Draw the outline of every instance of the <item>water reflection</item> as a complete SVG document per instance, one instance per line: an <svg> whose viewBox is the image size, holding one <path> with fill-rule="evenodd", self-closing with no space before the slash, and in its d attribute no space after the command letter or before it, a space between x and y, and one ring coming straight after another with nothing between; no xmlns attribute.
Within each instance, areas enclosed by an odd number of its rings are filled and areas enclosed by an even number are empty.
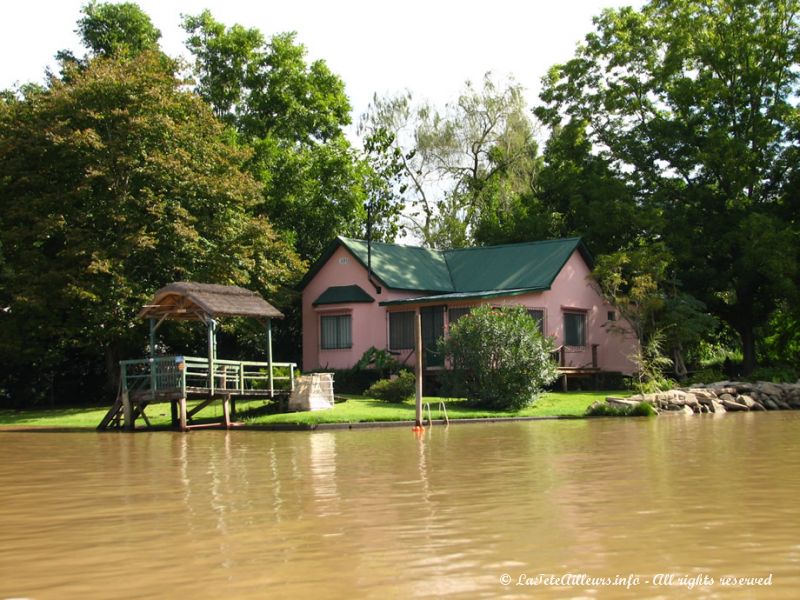
<svg viewBox="0 0 800 600"><path fill-rule="evenodd" d="M0 597L25 596L38 598L140 596L319 597L394 597L531 595L531 590L504 588L498 583L500 574L583 573L598 576L670 572L751 575L773 573L775 583L763 597L791 598L800 582L800 525L794 514L800 486L799 418L796 412L712 417L544 422L434 428L418 438L406 429L306 433L196 432L189 434L8 434L0 437L5 461L0 462ZM616 597L617 590L536 589L536 595ZM725 590L718 587L692 592L699 597L760 597L753 589ZM648 589L635 595L677 597L682 590Z"/></svg>

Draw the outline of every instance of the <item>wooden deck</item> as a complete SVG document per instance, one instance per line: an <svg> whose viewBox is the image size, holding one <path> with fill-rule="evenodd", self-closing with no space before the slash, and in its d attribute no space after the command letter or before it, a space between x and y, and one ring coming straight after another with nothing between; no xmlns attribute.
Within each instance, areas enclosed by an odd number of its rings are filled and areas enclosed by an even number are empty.
<svg viewBox="0 0 800 600"><path fill-rule="evenodd" d="M145 411L150 403L170 401L173 426L185 431L195 426L191 424L191 417L215 401L221 401L223 409L223 419L216 425L227 428L231 426L235 417L235 401L240 398L271 398L288 393L294 388L294 377L295 363L281 363L217 360L193 357L171 356L152 359L121 361L121 385L120 392L114 404L98 426L98 430L114 428L132 431L136 429L136 420L141 418L149 428L151 425ZM275 382L288 381L288 390L276 389ZM201 399L200 403L191 409L186 408L189 399Z"/></svg>

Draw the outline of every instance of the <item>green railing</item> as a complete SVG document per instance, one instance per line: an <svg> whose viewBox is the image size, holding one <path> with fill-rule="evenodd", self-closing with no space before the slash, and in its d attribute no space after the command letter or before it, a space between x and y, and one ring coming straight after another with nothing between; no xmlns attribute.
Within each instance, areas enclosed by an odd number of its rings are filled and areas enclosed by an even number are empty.
<svg viewBox="0 0 800 600"><path fill-rule="evenodd" d="M288 381L288 386L280 388L294 390L294 373L297 363L238 361L214 359L210 364L207 358L180 356L164 356L151 359L137 359L120 361L122 389L125 393L150 391L153 397L160 393L179 393L185 398L188 388L200 388L213 394L219 392L242 393L262 390L273 397L276 390L276 382Z"/></svg>

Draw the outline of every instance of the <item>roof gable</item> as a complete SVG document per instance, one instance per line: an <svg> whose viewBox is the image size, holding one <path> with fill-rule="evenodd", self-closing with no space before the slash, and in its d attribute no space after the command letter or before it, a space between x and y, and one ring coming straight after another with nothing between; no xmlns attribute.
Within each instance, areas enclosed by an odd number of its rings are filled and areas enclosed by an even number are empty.
<svg viewBox="0 0 800 600"><path fill-rule="evenodd" d="M349 285L347 286L333 286L326 289L312 304L313 306L330 304L349 303L373 303L375 299L371 296L358 285Z"/></svg>

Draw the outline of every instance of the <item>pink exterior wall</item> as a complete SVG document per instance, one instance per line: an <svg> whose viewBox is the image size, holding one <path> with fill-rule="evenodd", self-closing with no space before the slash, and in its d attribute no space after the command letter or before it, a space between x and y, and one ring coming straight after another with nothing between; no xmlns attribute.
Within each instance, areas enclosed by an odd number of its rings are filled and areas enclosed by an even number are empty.
<svg viewBox="0 0 800 600"><path fill-rule="evenodd" d="M386 307L379 306L379 302L420 296L420 292L399 292L382 287L382 294L376 294L374 287L367 279L367 271L349 251L340 246L302 292L303 367L304 371L323 369L342 369L352 367L371 346L385 350L388 342L388 325ZM352 348L325 350L320 348L320 316L352 314ZM358 285L376 300L372 303L337 304L313 307L312 303L330 286Z"/></svg>
<svg viewBox="0 0 800 600"><path fill-rule="evenodd" d="M370 346L385 350L388 345L388 322L387 311L400 312L415 310L415 305L381 307L378 302L421 296L419 292L399 292L383 288L382 294L377 295L372 284L368 282L365 268L343 247L339 247L304 290L302 303L303 329L303 369L307 371L316 369L352 367ZM633 334L615 331L625 323L617 320L613 329L607 320L608 312L615 310L605 302L589 280L590 271L579 252L575 251L557 276L550 290L516 296L494 298L484 301L493 305L521 305L527 308L544 310L545 335L554 336L556 347L563 344L563 309L574 309L586 312L586 347L566 349L566 366L592 366L592 345L597 344L598 367L606 371L633 372L635 368L629 357L637 345ZM322 350L319 346L320 315L352 314L352 349ZM330 286L340 286L357 284L377 300L373 303L363 304L312 306L312 302ZM403 350L397 359L413 366L413 351ZM478 301L448 302L448 308L477 305ZM343 265L339 260L344 258L349 259Z"/></svg>

